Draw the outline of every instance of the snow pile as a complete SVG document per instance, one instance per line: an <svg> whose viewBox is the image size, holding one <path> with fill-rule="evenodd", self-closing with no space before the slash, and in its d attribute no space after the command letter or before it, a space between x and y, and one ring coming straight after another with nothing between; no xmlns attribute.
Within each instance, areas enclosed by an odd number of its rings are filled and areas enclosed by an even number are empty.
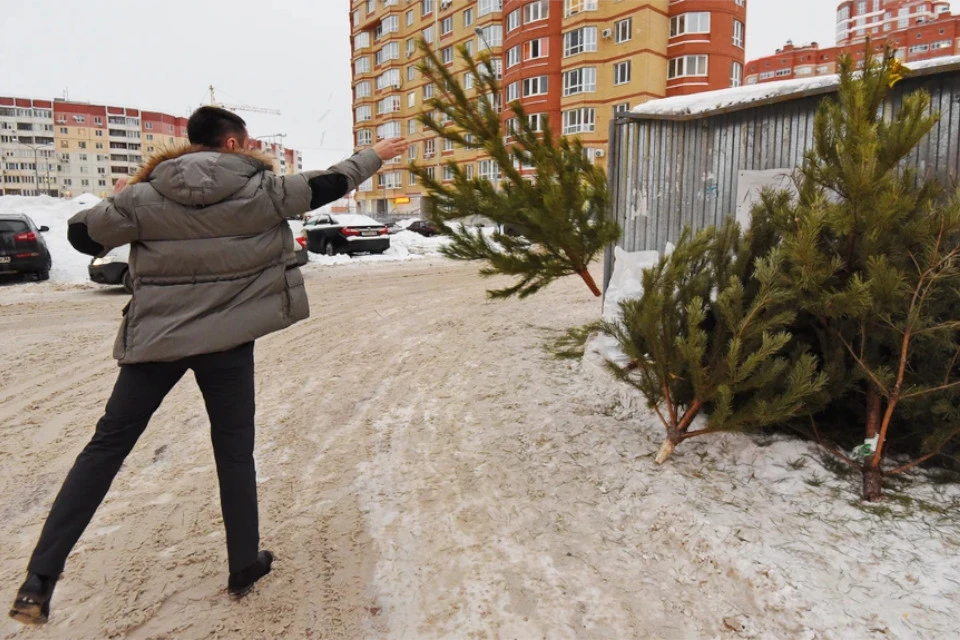
<svg viewBox="0 0 960 640"><path fill-rule="evenodd" d="M390 235L390 247L383 254L361 255L350 256L343 254L328 256L310 252L308 266L333 266L350 264L365 263L402 262L428 257L439 257L441 248L449 244L451 238L443 236L426 237L414 232L406 231L401 231L395 234Z"/></svg>
<svg viewBox="0 0 960 640"><path fill-rule="evenodd" d="M57 283L75 284L88 282L87 266L92 258L76 251L67 241L67 222L70 217L81 210L94 206L101 199L89 194L85 194L69 200L55 198L47 196L26 197L20 196L0 196L0 212L10 212L27 214L39 226L46 226L50 228L43 236L52 257L51 281Z"/></svg>

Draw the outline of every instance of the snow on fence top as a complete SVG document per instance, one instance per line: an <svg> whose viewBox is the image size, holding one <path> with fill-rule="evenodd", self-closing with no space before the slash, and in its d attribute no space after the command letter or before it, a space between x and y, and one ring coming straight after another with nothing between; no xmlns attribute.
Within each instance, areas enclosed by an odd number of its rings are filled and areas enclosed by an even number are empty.
<svg viewBox="0 0 960 640"><path fill-rule="evenodd" d="M839 86L839 76L835 74L811 78L778 81L650 101L640 105L627 114L627 117L669 120L684 120L741 110L797 98L819 95L832 92ZM908 76L920 76L949 71L960 70L960 55L907 64Z"/></svg>

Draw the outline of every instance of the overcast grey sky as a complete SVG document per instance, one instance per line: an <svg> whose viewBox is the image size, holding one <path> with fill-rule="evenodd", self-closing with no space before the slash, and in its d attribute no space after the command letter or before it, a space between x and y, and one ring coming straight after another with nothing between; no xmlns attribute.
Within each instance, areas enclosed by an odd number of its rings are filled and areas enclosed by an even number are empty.
<svg viewBox="0 0 960 640"><path fill-rule="evenodd" d="M69 89L69 99L128 106L183 115L205 100L207 85L214 84L223 102L237 102L282 110L282 117L241 112L254 136L287 133L286 144L304 150L305 168L328 166L349 154L352 142L350 100L349 0L167 0L163 3L149 0L5 0L0 49L0 95L31 97L61 97ZM834 42L834 13L839 0L748 0L747 58L769 54L790 39L797 43L815 40L827 45Z"/></svg>

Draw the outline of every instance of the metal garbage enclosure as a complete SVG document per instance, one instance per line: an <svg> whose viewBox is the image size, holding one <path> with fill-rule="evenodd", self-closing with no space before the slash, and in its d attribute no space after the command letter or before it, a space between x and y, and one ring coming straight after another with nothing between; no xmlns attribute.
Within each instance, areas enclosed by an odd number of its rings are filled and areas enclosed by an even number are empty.
<svg viewBox="0 0 960 640"><path fill-rule="evenodd" d="M676 242L682 229L688 225L696 229L718 224L728 215L744 214L762 186L787 186L789 173L802 164L804 152L812 146L814 121L819 102L837 91L838 76L823 76L814 78L771 83L649 102L630 112L621 113L611 124L608 171L613 215L624 231L618 246L627 251L662 250L668 242ZM960 172L960 56L907 65L911 72L894 89L886 110L895 114L904 96L923 88L931 94L931 111L941 113L941 120L918 147L910 161L921 170L954 182ZM613 247L606 254L604 284L608 283L613 267Z"/></svg>

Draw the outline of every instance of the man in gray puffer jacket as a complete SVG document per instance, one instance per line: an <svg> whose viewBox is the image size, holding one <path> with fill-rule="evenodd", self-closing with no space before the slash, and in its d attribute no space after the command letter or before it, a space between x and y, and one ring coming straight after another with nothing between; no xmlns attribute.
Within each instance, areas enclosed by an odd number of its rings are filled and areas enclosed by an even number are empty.
<svg viewBox="0 0 960 640"><path fill-rule="evenodd" d="M94 256L129 242L133 294L125 310L113 352L120 365L118 380L91 441L79 455L51 509L10 614L24 623L45 622L53 590L70 552L100 504L118 470L162 400L188 369L192 369L203 395L210 421L227 543L229 569L228 592L240 597L270 571L273 555L260 549L254 456L254 340L309 317L302 275L296 265L293 235L286 221L345 195L374 174L385 160L401 155L407 144L401 140L387 140L327 170L277 177L271 157L247 150L246 123L233 113L214 107L201 107L191 117L187 125L191 146L152 158L120 193L69 219L69 239L76 249Z"/></svg>

